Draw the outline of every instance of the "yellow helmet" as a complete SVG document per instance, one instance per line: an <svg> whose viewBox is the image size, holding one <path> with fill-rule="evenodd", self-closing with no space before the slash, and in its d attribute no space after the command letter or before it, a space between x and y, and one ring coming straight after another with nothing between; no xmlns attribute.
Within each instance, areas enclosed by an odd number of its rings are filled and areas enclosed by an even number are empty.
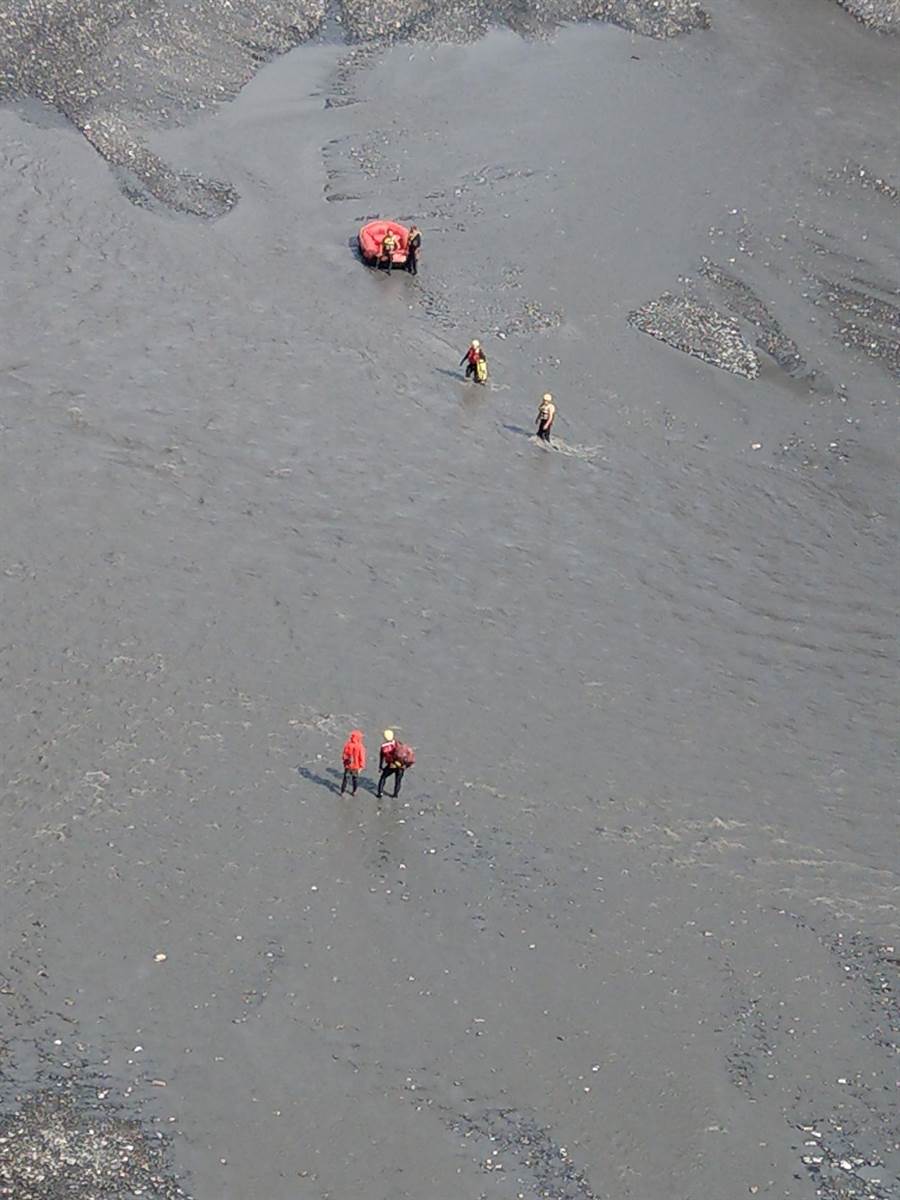
<svg viewBox="0 0 900 1200"><path fill-rule="evenodd" d="M544 402L552 402L553 398L550 392L544 394L542 398Z"/></svg>
<svg viewBox="0 0 900 1200"><path fill-rule="evenodd" d="M394 731L390 729L386 729L383 734L385 741L394 741Z"/></svg>
<svg viewBox="0 0 900 1200"><path fill-rule="evenodd" d="M480 341L477 339L473 339L471 344L475 349L480 348Z"/></svg>

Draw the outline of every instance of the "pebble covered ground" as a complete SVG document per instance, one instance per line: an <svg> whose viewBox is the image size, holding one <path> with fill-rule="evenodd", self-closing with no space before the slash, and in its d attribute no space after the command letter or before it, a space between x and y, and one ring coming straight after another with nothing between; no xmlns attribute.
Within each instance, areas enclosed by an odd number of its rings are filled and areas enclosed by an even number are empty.
<svg viewBox="0 0 900 1200"><path fill-rule="evenodd" d="M203 217L221 216L234 205L238 196L230 185L172 167L146 147L140 127L174 123L232 97L251 79L261 64L307 39L318 29L324 16L324 0L293 2L250 0L224 5L214 0L178 0L166 6L144 0L128 3L123 0L72 0L63 7L43 0L13 0L0 23L0 96L30 96L53 106L73 123L104 158L123 172L126 190L134 199L151 198L169 207Z"/></svg>
<svg viewBox="0 0 900 1200"><path fill-rule="evenodd" d="M856 18L870 27L886 33L900 33L900 0L837 0L840 4Z"/></svg>
<svg viewBox="0 0 900 1200"><path fill-rule="evenodd" d="M124 1119L98 1102L85 1100L82 1089L64 1085L25 1097L11 1114L0 1119L0 1196L16 1200L119 1200L126 1196L138 1196L150 1200L182 1200L186 1194L166 1171L166 1142L131 1120Z"/></svg>
<svg viewBox="0 0 900 1200"><path fill-rule="evenodd" d="M744 339L736 322L711 308L701 305L689 298L676 296L668 292L630 314L628 319L636 328L708 363L749 379L756 378L759 372L759 361L754 351Z"/></svg>
<svg viewBox="0 0 900 1200"><path fill-rule="evenodd" d="M798 344L783 329L768 307L748 284L738 278L735 274L706 258L700 269L701 276L715 286L723 296L732 313L755 327L757 331L756 345L758 349L770 355L782 369L789 373L796 373L805 366Z"/></svg>
<svg viewBox="0 0 900 1200"><path fill-rule="evenodd" d="M96 150L122 173L125 192L138 203L157 202L192 215L213 218L228 212L239 199L232 185L169 165L146 146L142 128L171 124L233 97L266 61L309 39L321 29L326 17L326 0L240 0L224 5L215 0L179 0L163 5L147 0L74 0L62 7L47 0L11 0L0 23L0 96L34 97L54 107L80 129ZM573 20L602 19L654 37L668 37L708 25L707 15L694 0L555 0L550 4L511 5L504 0L473 0L449 4L427 0L341 0L334 24L351 43L410 38L468 42L482 35L490 25L505 25L531 35Z"/></svg>
<svg viewBox="0 0 900 1200"><path fill-rule="evenodd" d="M234 96L264 62L311 38L323 28L328 10L325 0L238 0L223 6L215 0L178 0L165 6L148 0L73 0L63 7L46 0L12 0L0 25L0 96L31 96L52 105L78 127L98 152L122 172L125 190L137 203L151 200L200 217L220 217L237 203L237 194L231 185L170 166L144 144L140 126L176 122ZM571 21L598 20L611 22L641 35L664 39L710 27L710 15L696 0L553 0L516 5L507 0L466 0L450 4L437 0L340 0L331 29L343 30L348 41L358 43L412 39L466 42L482 36L491 26L505 25L525 35L540 35ZM838 0L855 16L873 28L888 31L900 29L900 0Z"/></svg>

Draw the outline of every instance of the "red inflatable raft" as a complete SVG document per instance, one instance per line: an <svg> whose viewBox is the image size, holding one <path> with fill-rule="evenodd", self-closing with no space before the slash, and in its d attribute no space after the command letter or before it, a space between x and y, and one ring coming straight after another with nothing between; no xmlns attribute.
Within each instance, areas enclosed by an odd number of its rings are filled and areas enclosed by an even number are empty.
<svg viewBox="0 0 900 1200"><path fill-rule="evenodd" d="M360 229L358 239L361 255L367 263L372 264L378 261L384 236L389 231L393 232L397 239L397 247L392 256L394 265L405 265L407 258L407 245L409 233L408 229L398 222L380 219L369 222Z"/></svg>

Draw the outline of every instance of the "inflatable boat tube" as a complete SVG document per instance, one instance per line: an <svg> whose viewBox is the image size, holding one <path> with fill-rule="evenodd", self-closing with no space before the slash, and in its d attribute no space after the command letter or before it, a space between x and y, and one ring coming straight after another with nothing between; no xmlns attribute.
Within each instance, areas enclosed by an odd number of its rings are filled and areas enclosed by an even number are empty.
<svg viewBox="0 0 900 1200"><path fill-rule="evenodd" d="M409 232L407 228L398 222L378 219L367 223L360 229L358 237L360 253L366 262L372 264L377 262L383 237L390 230L396 235L398 245L392 256L394 264L401 265L405 264L407 259L407 247Z"/></svg>

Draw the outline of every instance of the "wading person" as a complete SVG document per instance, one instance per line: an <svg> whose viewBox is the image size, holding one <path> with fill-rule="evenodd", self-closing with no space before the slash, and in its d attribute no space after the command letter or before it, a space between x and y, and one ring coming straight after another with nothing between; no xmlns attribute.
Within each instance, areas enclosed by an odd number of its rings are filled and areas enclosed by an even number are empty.
<svg viewBox="0 0 900 1200"><path fill-rule="evenodd" d="M385 742L381 745L380 758L381 772L377 792L378 798L382 796L385 783L390 775L394 776L393 798L397 798L400 791L405 771L413 766L415 762L415 753L412 747L394 738L393 731L385 730Z"/></svg>
<svg viewBox="0 0 900 1200"><path fill-rule="evenodd" d="M356 729L351 731L343 748L342 757L344 771L341 789L341 795L345 794L348 784L351 786L351 795L356 795L360 772L366 768L366 752L362 732Z"/></svg>
<svg viewBox="0 0 900 1200"><path fill-rule="evenodd" d="M383 740L379 752L379 763L380 775L376 794L379 799L382 795L385 783L394 772L394 757L397 746L393 730L387 728L383 734Z"/></svg>
<svg viewBox="0 0 900 1200"><path fill-rule="evenodd" d="M387 265L388 274L392 271L393 263L393 255L397 248L398 241L396 236L389 228L382 239L381 248L381 262Z"/></svg>
<svg viewBox="0 0 900 1200"><path fill-rule="evenodd" d="M395 739L394 735L392 730L384 730L385 741L381 745L379 758L381 770L377 792L378 798L382 796L385 783L390 775L394 776L393 798L398 797L405 771L415 764L415 752L411 747Z"/></svg>
<svg viewBox="0 0 900 1200"><path fill-rule="evenodd" d="M487 377L487 359L478 339L474 339L460 361L460 366L466 363L465 374L466 379L473 378L483 384Z"/></svg>
<svg viewBox="0 0 900 1200"><path fill-rule="evenodd" d="M535 421L537 428L537 438L549 444L551 440L550 434L556 415L556 407L551 393L544 393Z"/></svg>
<svg viewBox="0 0 900 1200"><path fill-rule="evenodd" d="M417 263L421 245L422 237L417 225L413 224L410 228L407 243L407 255L406 268L409 273L417 276L418 268Z"/></svg>

